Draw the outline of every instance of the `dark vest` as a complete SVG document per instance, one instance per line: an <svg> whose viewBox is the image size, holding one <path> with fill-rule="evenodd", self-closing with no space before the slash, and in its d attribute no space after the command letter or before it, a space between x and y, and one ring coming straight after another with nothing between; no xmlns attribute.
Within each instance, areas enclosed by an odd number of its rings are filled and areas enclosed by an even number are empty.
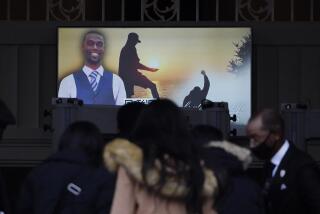
<svg viewBox="0 0 320 214"><path fill-rule="evenodd" d="M83 100L84 104L98 104L111 105L115 105L115 100L113 94L113 88L112 84L113 80L113 75L110 71L105 71L104 70L103 75L100 79L96 92L94 92L86 75L81 69L80 71L73 73L73 74L75 81L77 92L77 98Z"/></svg>

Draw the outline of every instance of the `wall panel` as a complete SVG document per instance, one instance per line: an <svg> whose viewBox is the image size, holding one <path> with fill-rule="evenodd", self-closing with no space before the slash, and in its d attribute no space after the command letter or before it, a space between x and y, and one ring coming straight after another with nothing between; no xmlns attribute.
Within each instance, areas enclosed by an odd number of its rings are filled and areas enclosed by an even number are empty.
<svg viewBox="0 0 320 214"><path fill-rule="evenodd" d="M319 45L314 47L302 47L301 50L301 83L300 100L303 102L309 103L311 107L316 108L320 108L320 49Z"/></svg>
<svg viewBox="0 0 320 214"><path fill-rule="evenodd" d="M278 99L278 103L293 103L298 101L300 97L299 96L301 88L300 68L301 59L300 55L300 47L290 47L284 46L278 48L278 77L279 79L278 84L279 92Z"/></svg>
<svg viewBox="0 0 320 214"><path fill-rule="evenodd" d="M256 82L257 88L252 88L252 90L257 90L256 96L258 97L252 99L256 102L257 110L268 107L269 108L278 108L278 71L277 66L278 58L277 60L278 52L277 47L257 47L256 66L257 66L255 71L256 73L256 80L252 80Z"/></svg>
<svg viewBox="0 0 320 214"><path fill-rule="evenodd" d="M45 46L41 46L40 49L40 61L39 68L40 82L39 84L41 89L39 94L40 106L40 112L39 110L40 116L40 124L41 128L44 124L48 124L50 121L50 117L44 118L43 114L45 110L50 110L51 108L51 101L52 97L56 97L57 95L57 50L55 46L53 45L47 45Z"/></svg>
<svg viewBox="0 0 320 214"><path fill-rule="evenodd" d="M18 77L18 47L14 45L1 45L0 48L0 98L4 100L5 104L6 103L13 113L16 118L18 115L18 90L19 86Z"/></svg>
<svg viewBox="0 0 320 214"><path fill-rule="evenodd" d="M19 121L18 126L22 128L38 128L39 126L39 80L39 46L19 46L18 53L18 80L19 84L18 91L18 98L19 102L18 109L18 115Z"/></svg>

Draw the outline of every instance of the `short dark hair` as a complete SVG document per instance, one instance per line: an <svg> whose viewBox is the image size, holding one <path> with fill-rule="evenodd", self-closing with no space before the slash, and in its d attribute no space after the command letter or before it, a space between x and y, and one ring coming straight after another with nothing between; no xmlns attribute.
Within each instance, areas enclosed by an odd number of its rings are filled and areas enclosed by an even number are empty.
<svg viewBox="0 0 320 214"><path fill-rule="evenodd" d="M196 143L201 144L198 146L203 146L207 144L211 141L223 141L223 134L220 130L213 126L209 125L198 125L194 127L191 129L193 136L195 139Z"/></svg>
<svg viewBox="0 0 320 214"><path fill-rule="evenodd" d="M84 35L83 33L82 42L82 44L85 42L86 38L89 34L96 34L101 36L102 38L103 36L104 43L106 43L106 39L105 35L101 32L97 30L89 30L91 31L87 31Z"/></svg>
<svg viewBox="0 0 320 214"><path fill-rule="evenodd" d="M98 165L101 163L102 159L103 137L100 131L97 126L90 122L86 121L77 121L68 126L62 135L60 139L59 148L58 146L59 151L66 150L80 150L86 153L89 159L90 163L94 165Z"/></svg>
<svg viewBox="0 0 320 214"><path fill-rule="evenodd" d="M131 132L132 131L139 116L139 115L145 106L145 104L138 102L132 102L127 104L126 104L120 108L117 114L117 126L119 130L121 137L129 138Z"/></svg>
<svg viewBox="0 0 320 214"><path fill-rule="evenodd" d="M256 118L261 117L262 121L262 129L270 131L272 133L276 133L282 135L280 136L284 136L284 131L285 127L283 118L282 118L281 114L276 111L272 109L263 109L254 115L249 121L249 122Z"/></svg>

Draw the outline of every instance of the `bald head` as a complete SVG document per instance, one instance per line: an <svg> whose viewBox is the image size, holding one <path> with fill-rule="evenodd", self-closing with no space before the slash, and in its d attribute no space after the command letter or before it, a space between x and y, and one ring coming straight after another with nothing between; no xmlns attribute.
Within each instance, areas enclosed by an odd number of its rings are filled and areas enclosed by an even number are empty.
<svg viewBox="0 0 320 214"><path fill-rule="evenodd" d="M248 123L247 128L251 128L264 129L262 119L262 117L257 115L257 116L250 118L249 122Z"/></svg>
<svg viewBox="0 0 320 214"><path fill-rule="evenodd" d="M256 114L249 120L248 127L249 128L255 127L263 130L268 131L271 133L277 134L283 136L284 136L284 123L283 119L279 113L272 109L264 109Z"/></svg>
<svg viewBox="0 0 320 214"><path fill-rule="evenodd" d="M247 135L250 139L250 147L256 147L264 143L270 150L270 156L276 153L283 143L284 135L284 122L280 114L275 111L271 109L264 109L256 114L252 117L250 119L248 123L246 131L247 131Z"/></svg>

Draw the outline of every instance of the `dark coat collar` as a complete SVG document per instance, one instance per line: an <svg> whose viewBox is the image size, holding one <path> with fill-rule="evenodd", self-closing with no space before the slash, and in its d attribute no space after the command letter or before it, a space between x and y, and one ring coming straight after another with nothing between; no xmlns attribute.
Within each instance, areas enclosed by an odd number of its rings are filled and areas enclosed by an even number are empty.
<svg viewBox="0 0 320 214"><path fill-rule="evenodd" d="M47 159L44 163L53 162L63 162L77 164L89 164L90 161L88 157L85 153L85 152L78 149L65 149L67 150L60 151L54 154Z"/></svg>

